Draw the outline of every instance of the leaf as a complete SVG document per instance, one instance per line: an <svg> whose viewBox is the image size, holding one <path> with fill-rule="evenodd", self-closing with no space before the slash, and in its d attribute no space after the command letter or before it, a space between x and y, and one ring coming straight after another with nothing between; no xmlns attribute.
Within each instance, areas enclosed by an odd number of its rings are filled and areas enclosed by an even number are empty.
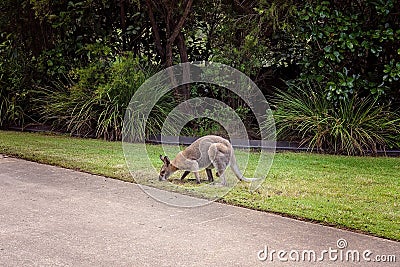
<svg viewBox="0 0 400 267"><path fill-rule="evenodd" d="M353 43L352 42L348 40L346 43L347 47L352 50L353 48Z"/></svg>
<svg viewBox="0 0 400 267"><path fill-rule="evenodd" d="M334 51L333 54L336 58L337 61L340 62L340 52L336 51Z"/></svg>
<svg viewBox="0 0 400 267"><path fill-rule="evenodd" d="M324 50L327 54L328 53L330 52L332 47L330 46L326 46L325 48L324 46ZM399 48L399 50L400 50L400 49Z"/></svg>

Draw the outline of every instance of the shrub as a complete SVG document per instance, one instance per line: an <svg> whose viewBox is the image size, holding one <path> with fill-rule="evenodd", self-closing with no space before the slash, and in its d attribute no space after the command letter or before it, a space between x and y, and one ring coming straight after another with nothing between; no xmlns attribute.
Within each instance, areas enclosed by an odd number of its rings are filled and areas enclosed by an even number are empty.
<svg viewBox="0 0 400 267"><path fill-rule="evenodd" d="M323 94L323 90L310 83L306 86L299 86L289 85L289 91L285 92L280 90L273 102L276 109L274 113L276 123L278 138L294 138L301 142L301 145L306 145L313 149L334 153L347 154L349 155L364 154L368 152L376 153L378 149L385 149L389 147L399 146L400 126L400 121L399 114L390 110L389 105L382 104L375 99L368 97L361 98L356 95L347 100L343 100L336 102L329 101Z"/></svg>
<svg viewBox="0 0 400 267"><path fill-rule="evenodd" d="M398 88L400 84L400 52L398 44L400 40L399 18L400 6L397 1L390 0L386 1L372 1L306 1L303 7L298 9L295 24L296 25L294 35L304 48L302 58L298 63L301 68L301 78L304 82L310 79L316 80L323 85L326 97L335 101L344 98L351 98L353 94L370 95L382 98L392 98L398 101Z"/></svg>
<svg viewBox="0 0 400 267"><path fill-rule="evenodd" d="M55 82L55 88L41 90L43 95L40 99L46 103L41 111L43 117L47 122L51 122L56 128L64 130L76 135L85 136L92 136L109 140L120 140L122 136L122 126L125 112L131 98L137 89L141 86L143 82L157 71L157 68L143 60L129 53L123 56L118 56L114 59L100 60L94 62L85 67L76 70L72 72L73 78L77 81L75 82L70 78L66 79L67 83ZM156 131L158 126L163 119L163 111L168 109L169 105L167 104L156 111L148 124L149 132Z"/></svg>
<svg viewBox="0 0 400 267"><path fill-rule="evenodd" d="M7 126L23 126L26 118L30 110L29 99L32 91L30 87L33 77L32 71L34 67L29 54L25 53L15 47L15 43L10 36L5 36L5 32L0 35L0 48L0 127Z"/></svg>

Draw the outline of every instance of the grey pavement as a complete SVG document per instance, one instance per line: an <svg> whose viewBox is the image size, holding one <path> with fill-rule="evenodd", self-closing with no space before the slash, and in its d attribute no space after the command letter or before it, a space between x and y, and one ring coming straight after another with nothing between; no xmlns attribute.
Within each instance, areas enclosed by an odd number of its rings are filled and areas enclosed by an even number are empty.
<svg viewBox="0 0 400 267"><path fill-rule="evenodd" d="M177 208L155 201L144 193L137 185L71 170L0 156L0 266L311 266L400 266L400 243L356 233L287 218L272 214L216 203L196 208ZM338 239L343 239L338 245L347 247L339 248L337 243ZM396 261L383 263L375 260Z"/></svg>

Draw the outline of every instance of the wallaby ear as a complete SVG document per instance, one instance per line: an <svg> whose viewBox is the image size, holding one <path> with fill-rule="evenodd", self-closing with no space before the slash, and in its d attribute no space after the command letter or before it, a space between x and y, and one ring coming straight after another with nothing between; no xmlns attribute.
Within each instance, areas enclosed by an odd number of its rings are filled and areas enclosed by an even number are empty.
<svg viewBox="0 0 400 267"><path fill-rule="evenodd" d="M163 157L164 156L160 155L160 159L165 163L167 164L167 167L170 163L170 161L168 157L167 156Z"/></svg>

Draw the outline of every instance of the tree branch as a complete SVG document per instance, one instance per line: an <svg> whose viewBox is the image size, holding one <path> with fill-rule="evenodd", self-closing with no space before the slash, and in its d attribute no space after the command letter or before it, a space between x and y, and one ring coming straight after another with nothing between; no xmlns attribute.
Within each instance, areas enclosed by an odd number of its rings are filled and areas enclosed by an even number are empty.
<svg viewBox="0 0 400 267"><path fill-rule="evenodd" d="M164 59L164 55L165 56L163 48L161 44L161 40L158 27L154 17L153 9L152 8L152 4L150 0L146 0L150 22L152 27L152 30L155 42L157 52L159 56L163 59Z"/></svg>
<svg viewBox="0 0 400 267"><path fill-rule="evenodd" d="M170 37L168 38L168 42L172 44L173 43L180 32L184 24L192 6L193 2L193 0L188 0L183 14L178 23L175 27Z"/></svg>

